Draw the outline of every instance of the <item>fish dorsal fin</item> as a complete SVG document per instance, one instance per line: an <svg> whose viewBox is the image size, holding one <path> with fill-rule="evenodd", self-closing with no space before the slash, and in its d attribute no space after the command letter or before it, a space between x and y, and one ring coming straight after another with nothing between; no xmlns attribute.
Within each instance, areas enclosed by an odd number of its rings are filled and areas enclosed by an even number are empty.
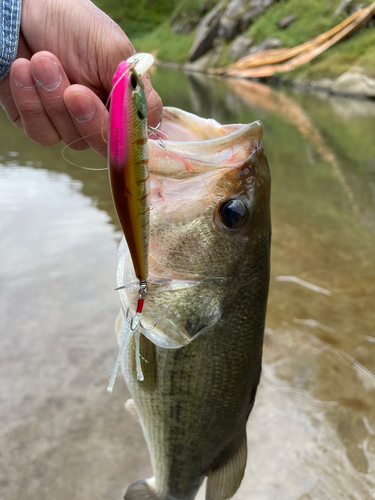
<svg viewBox="0 0 375 500"><path fill-rule="evenodd" d="M125 402L124 406L127 411L138 421L139 421L139 415L137 407L133 399L129 399Z"/></svg>
<svg viewBox="0 0 375 500"><path fill-rule="evenodd" d="M247 447L246 434L245 432L243 438L236 451L226 463L217 469L210 471L207 475L206 495L205 500L228 500L235 494L240 485L243 478L246 465L247 455Z"/></svg>

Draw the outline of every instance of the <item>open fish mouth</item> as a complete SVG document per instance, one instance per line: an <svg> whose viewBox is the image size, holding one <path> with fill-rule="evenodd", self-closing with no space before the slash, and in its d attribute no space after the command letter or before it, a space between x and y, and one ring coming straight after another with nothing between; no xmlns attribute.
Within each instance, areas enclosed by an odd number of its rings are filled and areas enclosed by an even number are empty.
<svg viewBox="0 0 375 500"><path fill-rule="evenodd" d="M149 255L149 282L147 296L142 315L142 333L158 346L166 348L180 348L217 323L223 314L224 306L241 284L241 268L249 248L250 229L245 226L230 230L221 224L218 215L221 205L233 199L250 212L259 183L259 175L263 152L262 143L263 128L262 123L222 125L211 119L204 119L176 108L164 108L162 124L158 129L152 131L148 141L150 162L151 219ZM127 245L124 239L119 248L118 286L137 282ZM121 303L124 313L134 314L137 300L137 287L120 290Z"/></svg>

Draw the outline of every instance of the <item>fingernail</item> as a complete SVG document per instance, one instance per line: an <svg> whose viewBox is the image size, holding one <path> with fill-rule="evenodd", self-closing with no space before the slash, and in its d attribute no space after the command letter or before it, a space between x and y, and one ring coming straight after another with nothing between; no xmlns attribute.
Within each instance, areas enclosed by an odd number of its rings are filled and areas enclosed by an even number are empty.
<svg viewBox="0 0 375 500"><path fill-rule="evenodd" d="M27 89L31 89L35 87L35 83L28 69L17 67L14 69L13 76L17 85Z"/></svg>
<svg viewBox="0 0 375 500"><path fill-rule="evenodd" d="M32 73L34 78L41 87L50 92L58 88L61 82L62 78L59 69L58 65L54 61L47 57L39 57L32 65Z"/></svg>
<svg viewBox="0 0 375 500"><path fill-rule="evenodd" d="M70 113L75 120L79 122L86 122L90 120L93 116L95 111L95 107L93 101L90 97L85 94L81 93L71 93L67 99L67 106Z"/></svg>

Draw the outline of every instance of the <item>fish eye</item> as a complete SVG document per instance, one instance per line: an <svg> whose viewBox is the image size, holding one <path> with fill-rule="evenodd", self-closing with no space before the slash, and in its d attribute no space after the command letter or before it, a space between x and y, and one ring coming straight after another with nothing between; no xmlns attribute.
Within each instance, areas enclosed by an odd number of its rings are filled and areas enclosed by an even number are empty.
<svg viewBox="0 0 375 500"><path fill-rule="evenodd" d="M130 82L131 86L133 89L133 90L137 90L138 86L138 82L134 74L132 74L130 78Z"/></svg>
<svg viewBox="0 0 375 500"><path fill-rule="evenodd" d="M223 203L220 207L218 212L219 218L221 222L224 227L231 230L235 230L243 227L246 223L250 221L251 217L251 212L246 204L242 200L236 199L229 199Z"/></svg>

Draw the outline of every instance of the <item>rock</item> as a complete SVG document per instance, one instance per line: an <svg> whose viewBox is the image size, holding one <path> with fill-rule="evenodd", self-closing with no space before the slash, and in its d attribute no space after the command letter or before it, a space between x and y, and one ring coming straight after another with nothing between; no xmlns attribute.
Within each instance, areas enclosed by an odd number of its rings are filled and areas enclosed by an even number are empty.
<svg viewBox="0 0 375 500"><path fill-rule="evenodd" d="M297 19L297 15L292 15L284 17L277 22L278 27L281 29L285 29Z"/></svg>
<svg viewBox="0 0 375 500"><path fill-rule="evenodd" d="M373 97L375 97L375 80L364 74L362 68L358 67L352 67L345 73L335 80L332 86L332 90L335 92L338 92L349 95L352 94L361 94Z"/></svg>
<svg viewBox="0 0 375 500"><path fill-rule="evenodd" d="M237 34L241 16L247 6L248 0L231 0L223 15L221 19L218 33L218 37L223 39L230 40L234 38Z"/></svg>
<svg viewBox="0 0 375 500"><path fill-rule="evenodd" d="M270 50L275 49L282 47L282 43L280 39L276 38L270 39L271 38L267 38L258 44L254 46L248 51L246 55L248 55L252 54L266 50Z"/></svg>
<svg viewBox="0 0 375 500"><path fill-rule="evenodd" d="M198 25L196 37L189 53L188 60L192 62L200 57L213 48L215 38L229 40L233 39L239 33L245 30L249 26L253 19L267 10L267 8L278 0L229 0L221 0L203 19ZM179 25L176 29L180 29Z"/></svg>
<svg viewBox="0 0 375 500"><path fill-rule="evenodd" d="M351 15L356 12L360 10L361 10L366 7L366 5L362 3L352 3L352 5L351 5L348 13Z"/></svg>
<svg viewBox="0 0 375 500"><path fill-rule="evenodd" d="M213 7L214 6L216 2L211 0L206 0L200 5L199 9L199 13L201 17L208 13Z"/></svg>
<svg viewBox="0 0 375 500"><path fill-rule="evenodd" d="M272 5L277 0L231 0L228 5L221 19L218 33L218 37L223 39L230 40L234 38L238 34L246 30L253 20L255 18L266 11L270 5Z"/></svg>
<svg viewBox="0 0 375 500"><path fill-rule="evenodd" d="M228 55L229 59L236 61L241 58L248 54L249 49L253 43L253 39L246 35L241 35L235 39L230 46L228 51Z"/></svg>
<svg viewBox="0 0 375 500"><path fill-rule="evenodd" d="M341 0L340 4L339 5L333 15L333 18L335 18L339 16L342 12L347 11L350 9L351 5L353 2L353 0Z"/></svg>
<svg viewBox="0 0 375 500"><path fill-rule="evenodd" d="M182 12L173 19L173 21L172 28L175 33L186 34L190 33L197 26L199 22L199 19L195 17L191 17L187 14L184 12Z"/></svg>
<svg viewBox="0 0 375 500"><path fill-rule="evenodd" d="M246 9L242 15L240 20L239 31L242 32L246 30L250 25L254 19L265 12L272 4L276 3L277 0L249 0L248 5Z"/></svg>
<svg viewBox="0 0 375 500"><path fill-rule="evenodd" d="M199 58L191 62L184 64L184 70L193 71L203 72L209 69L214 67L218 60L222 56L223 50L222 44L215 44L215 46Z"/></svg>
<svg viewBox="0 0 375 500"><path fill-rule="evenodd" d="M196 36L189 53L188 60L192 62L200 57L213 48L214 41L217 36L220 20L225 9L225 1L221 0L202 20L198 26Z"/></svg>

